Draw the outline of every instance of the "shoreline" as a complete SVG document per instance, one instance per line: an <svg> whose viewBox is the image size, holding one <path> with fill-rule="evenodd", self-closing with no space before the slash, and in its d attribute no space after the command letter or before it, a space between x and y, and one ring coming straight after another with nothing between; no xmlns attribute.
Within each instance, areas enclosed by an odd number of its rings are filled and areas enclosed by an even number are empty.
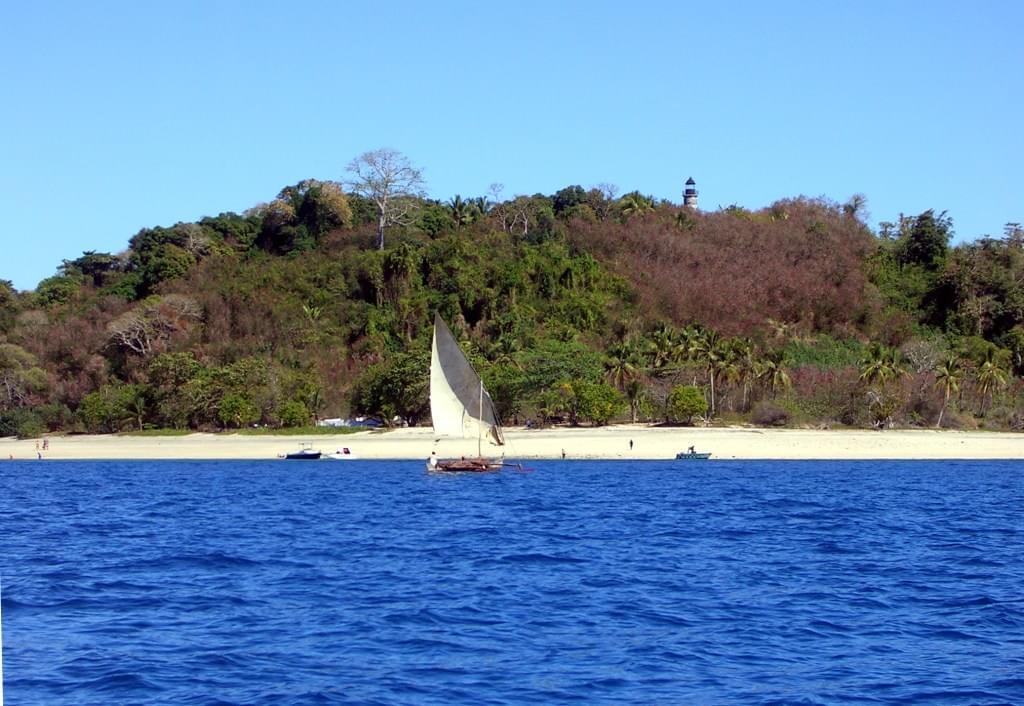
<svg viewBox="0 0 1024 706"><path fill-rule="evenodd" d="M484 456L504 456L510 460L561 459L583 459L606 460L666 460L694 445L698 452L712 452L712 460L957 460L1024 459L1024 433L939 430L845 430L767 429L748 427L661 427L640 424L603 427L528 429L517 427L505 428L506 446L483 445ZM0 460L37 460L37 452L46 460L241 460L272 459L308 444L326 454L348 446L356 459L422 460L435 451L442 457L477 455L476 443L472 440L436 439L429 426L333 435L295 436L258 436L200 433L177 436L78 435L45 437L50 448L36 450L37 440L0 439Z"/></svg>

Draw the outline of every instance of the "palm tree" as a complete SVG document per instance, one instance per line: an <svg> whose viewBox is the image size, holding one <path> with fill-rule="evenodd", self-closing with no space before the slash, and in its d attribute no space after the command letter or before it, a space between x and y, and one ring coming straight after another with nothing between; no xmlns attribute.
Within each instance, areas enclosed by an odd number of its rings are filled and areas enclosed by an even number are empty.
<svg viewBox="0 0 1024 706"><path fill-rule="evenodd" d="M139 431L143 430L145 416L147 411L147 402L141 386L135 385L127 386L128 396L126 403L126 412L131 420L136 423Z"/></svg>
<svg viewBox="0 0 1024 706"><path fill-rule="evenodd" d="M940 428L943 416L952 393L958 391L961 379L963 374L963 369L960 361L956 356L949 356L935 368L936 386L941 386L944 392L944 400L936 424L936 428Z"/></svg>
<svg viewBox="0 0 1024 706"><path fill-rule="evenodd" d="M741 411L747 408L750 377L753 373L754 364L753 357L753 345L748 339L740 338L732 338L727 341L727 353L722 370L724 379L731 384L740 386L742 390Z"/></svg>
<svg viewBox="0 0 1024 706"><path fill-rule="evenodd" d="M673 360L673 350L676 344L676 331L669 324L664 324L650 334L650 338L645 347L649 367L656 372L664 368Z"/></svg>
<svg viewBox="0 0 1024 706"><path fill-rule="evenodd" d="M605 375L609 382L621 391L625 390L627 384L639 375L639 362L635 347L631 342L624 341L616 343L609 347L604 365L605 369Z"/></svg>
<svg viewBox="0 0 1024 706"><path fill-rule="evenodd" d="M978 369L977 379L982 397L982 417L986 411L985 398L988 397L990 402L995 389L1005 387L1008 380L1008 374L1004 366L1004 352L992 346L986 351L984 359Z"/></svg>
<svg viewBox="0 0 1024 706"><path fill-rule="evenodd" d="M516 361L514 355L522 349L522 344L520 339L511 333L501 333L494 342L490 350L491 357L495 363L507 364L518 369L522 369L522 365Z"/></svg>
<svg viewBox="0 0 1024 706"><path fill-rule="evenodd" d="M465 201L460 195L457 195L448 202L450 214L457 228L461 228L463 225L467 225L473 221L474 209L470 202Z"/></svg>
<svg viewBox="0 0 1024 706"><path fill-rule="evenodd" d="M716 411L715 378L720 373L725 357L725 348L717 333L712 330L708 330L693 341L691 348L691 355L693 359L702 363L708 374L710 386L710 399L709 416L714 418Z"/></svg>
<svg viewBox="0 0 1024 706"><path fill-rule="evenodd" d="M867 394L874 425L878 428L890 426L896 407L895 398L885 395L884 389L888 383L905 374L899 351L890 347L876 343L871 345L861 361L861 369L860 380L869 386Z"/></svg>
<svg viewBox="0 0 1024 706"><path fill-rule="evenodd" d="M877 384L883 387L890 381L905 374L898 350L876 343L871 345L861 361L861 368L860 379L869 385Z"/></svg>
<svg viewBox="0 0 1024 706"><path fill-rule="evenodd" d="M624 392L628 401L631 415L631 421L635 424L638 420L638 415L640 407L646 396L646 390L641 379L639 377L631 380L627 383Z"/></svg>
<svg viewBox="0 0 1024 706"><path fill-rule="evenodd" d="M485 197L482 196L470 199L469 203L475 219L485 217L490 211L494 204Z"/></svg>
<svg viewBox="0 0 1024 706"><path fill-rule="evenodd" d="M622 196L619 202L619 208L620 212L625 219L638 215L644 214L654 210L654 202L652 198L643 195L637 191L633 191Z"/></svg>
<svg viewBox="0 0 1024 706"><path fill-rule="evenodd" d="M770 393L774 397L780 389L787 389L791 384L791 380L783 365L784 361L783 353L779 351L773 351L767 353L754 363L754 375Z"/></svg>

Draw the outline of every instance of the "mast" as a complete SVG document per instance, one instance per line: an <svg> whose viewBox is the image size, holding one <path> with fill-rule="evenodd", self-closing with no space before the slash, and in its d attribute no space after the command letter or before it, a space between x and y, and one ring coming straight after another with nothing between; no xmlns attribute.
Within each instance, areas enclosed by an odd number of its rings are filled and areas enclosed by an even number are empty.
<svg viewBox="0 0 1024 706"><path fill-rule="evenodd" d="M478 422L477 426L478 430L478 458L482 458L482 430L483 426L479 420L483 418L483 383L481 377L479 388L479 405Z"/></svg>

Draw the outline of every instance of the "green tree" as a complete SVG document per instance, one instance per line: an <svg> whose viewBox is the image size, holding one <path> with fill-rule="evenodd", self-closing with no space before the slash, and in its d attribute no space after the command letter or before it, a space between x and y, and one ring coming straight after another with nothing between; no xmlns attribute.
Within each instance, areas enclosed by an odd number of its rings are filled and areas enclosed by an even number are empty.
<svg viewBox="0 0 1024 706"><path fill-rule="evenodd" d="M5 410L32 405L39 402L46 391L49 383L46 373L40 366L36 357L18 345L7 343L0 343L0 410Z"/></svg>
<svg viewBox="0 0 1024 706"><path fill-rule="evenodd" d="M152 249L148 249L137 253L135 264L141 277L144 292L152 293L158 284L185 275L196 263L196 259L193 254L172 243L163 243Z"/></svg>
<svg viewBox="0 0 1024 706"><path fill-rule="evenodd" d="M19 307L19 297L11 281L0 279L0 334L6 334L14 328Z"/></svg>
<svg viewBox="0 0 1024 706"><path fill-rule="evenodd" d="M333 229L352 225L353 215L348 198L340 184L336 182L308 179L282 189L275 200L261 208L263 219L258 242L261 247L275 253L288 253L313 249L326 233Z"/></svg>
<svg viewBox="0 0 1024 706"><path fill-rule="evenodd" d="M500 419L505 420L517 419L522 409L524 400L525 374L509 357L503 362L497 362L482 371L485 387L490 393Z"/></svg>
<svg viewBox="0 0 1024 706"><path fill-rule="evenodd" d="M563 219L568 214L574 212L580 205L584 205L587 201L588 195L579 185L573 185L560 190L553 195L552 200L552 204L555 215Z"/></svg>
<svg viewBox="0 0 1024 706"><path fill-rule="evenodd" d="M948 250L948 244L952 235L952 219L944 212L938 215L932 210L927 210L906 224L905 234L901 239L899 251L900 262L904 264L919 265L933 271L939 269L944 261Z"/></svg>
<svg viewBox="0 0 1024 706"><path fill-rule="evenodd" d="M708 403L700 389L694 386L676 386L671 390L666 402L666 415L669 421L680 422L691 425L693 417L705 414L708 410Z"/></svg>
<svg viewBox="0 0 1024 706"><path fill-rule="evenodd" d="M310 421L310 413L303 402L299 400L289 400L282 405L278 415L283 426L288 427L302 427L308 425Z"/></svg>
<svg viewBox="0 0 1024 706"><path fill-rule="evenodd" d="M203 372L203 366L191 352L169 352L156 355L151 360L146 369L148 376L152 398L151 413L156 423L163 427L184 428L189 424L193 410L186 391L190 389L187 385Z"/></svg>
<svg viewBox="0 0 1024 706"><path fill-rule="evenodd" d="M145 405L139 399L145 395L145 388L139 385L116 383L105 385L84 397L78 411L81 421L88 431L96 433L107 433L118 432L137 424L141 429L141 416L138 410Z"/></svg>
<svg viewBox="0 0 1024 706"><path fill-rule="evenodd" d="M446 206L434 202L430 202L425 204L420 208L416 222L418 228L432 238L437 238L451 231L456 227L450 211Z"/></svg>
<svg viewBox="0 0 1024 706"><path fill-rule="evenodd" d="M396 416L412 427L429 409L428 391L429 369L429 356L424 350L392 354L387 360L369 367L355 383L351 397L351 406L355 413L381 418L388 426Z"/></svg>
<svg viewBox="0 0 1024 706"><path fill-rule="evenodd" d="M94 286L98 287L102 286L106 275L119 267L121 260L117 257L108 253L98 253L94 251L85 251L81 257L72 261L64 260L61 267L62 274L68 276L80 275L89 278Z"/></svg>
<svg viewBox="0 0 1024 706"><path fill-rule="evenodd" d="M39 305L48 308L67 302L81 287L82 279L81 275L58 275L41 280L35 291L35 298Z"/></svg>
<svg viewBox="0 0 1024 706"><path fill-rule="evenodd" d="M260 417L260 412L255 403L242 392L229 392L221 398L218 408L218 417L225 427L241 428L257 421Z"/></svg>
<svg viewBox="0 0 1024 706"><path fill-rule="evenodd" d="M595 426L605 426L625 408L625 399L622 393L614 387L605 383L592 383L580 381L574 381L572 388L576 403L576 412L579 419L590 422Z"/></svg>
<svg viewBox="0 0 1024 706"><path fill-rule="evenodd" d="M543 390L549 389L566 380L580 380L590 382L597 382L601 380L603 372L602 359L600 355L583 344L575 341L560 341L552 339L544 339L537 342L532 348L524 350L514 356L516 362L524 372L523 393L526 397L533 397Z"/></svg>

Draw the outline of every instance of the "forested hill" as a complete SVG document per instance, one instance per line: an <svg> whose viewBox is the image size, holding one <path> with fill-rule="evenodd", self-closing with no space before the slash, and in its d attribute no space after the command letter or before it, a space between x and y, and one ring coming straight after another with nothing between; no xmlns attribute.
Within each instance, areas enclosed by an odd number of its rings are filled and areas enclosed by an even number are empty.
<svg viewBox="0 0 1024 706"><path fill-rule="evenodd" d="M309 180L283 189L277 198L250 211L141 230L122 254L85 252L27 293L0 281L0 434L171 428L216 429L262 425L303 427L317 418L367 414L391 422L430 423L426 389L432 314L438 310L463 341L507 421L600 424L622 420L748 422L759 424L1021 428L1024 422L1024 231L1009 225L1003 238L950 247L952 223L932 210L870 231L863 223L859 198L842 205L805 197L781 201L755 212L734 207L702 212L643 196L570 186L552 195L430 201L411 188L383 202L366 183L349 194L338 183Z"/></svg>

